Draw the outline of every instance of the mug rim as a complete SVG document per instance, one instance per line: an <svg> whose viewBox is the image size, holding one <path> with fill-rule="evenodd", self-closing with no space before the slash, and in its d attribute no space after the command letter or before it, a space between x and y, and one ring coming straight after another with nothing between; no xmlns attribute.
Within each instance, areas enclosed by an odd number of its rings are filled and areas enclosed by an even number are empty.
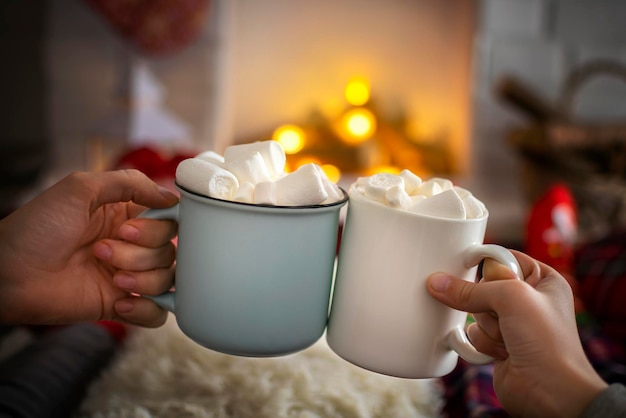
<svg viewBox="0 0 626 418"><path fill-rule="evenodd" d="M175 182L175 187L182 193L188 195L188 196L197 200L205 200L217 202L221 204L225 204L239 206L243 208L278 209L287 210L304 210L339 207L347 203L349 199L349 195L342 187L338 186L344 196L340 199L331 203L323 204L292 206L282 205L260 204L223 199L201 194L190 190L182 186L177 182Z"/></svg>

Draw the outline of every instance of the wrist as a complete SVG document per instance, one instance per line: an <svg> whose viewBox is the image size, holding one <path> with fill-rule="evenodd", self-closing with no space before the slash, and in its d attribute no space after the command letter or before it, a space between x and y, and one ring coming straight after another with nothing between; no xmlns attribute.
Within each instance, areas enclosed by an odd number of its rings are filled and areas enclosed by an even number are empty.
<svg viewBox="0 0 626 418"><path fill-rule="evenodd" d="M565 374L559 377L559 382L554 382L555 393L552 394L555 404L553 409L555 416L572 417L580 417L596 397L609 386L603 381L586 359L580 360L575 360L570 358L565 360Z"/></svg>

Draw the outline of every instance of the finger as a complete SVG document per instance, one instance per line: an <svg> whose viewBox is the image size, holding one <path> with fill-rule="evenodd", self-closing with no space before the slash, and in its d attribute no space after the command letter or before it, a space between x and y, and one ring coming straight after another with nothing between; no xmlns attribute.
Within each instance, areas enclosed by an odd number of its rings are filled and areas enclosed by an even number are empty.
<svg viewBox="0 0 626 418"><path fill-rule="evenodd" d="M130 170L119 170L96 174L90 173L78 173L74 176L80 176L84 181L85 187L89 188L93 196L91 208L92 212L99 207L107 203L128 202L133 202L143 206L155 208L162 208L169 207L175 204L178 200L177 196L172 192L158 185L138 170L128 169Z"/></svg>
<svg viewBox="0 0 626 418"><path fill-rule="evenodd" d="M458 310L475 313L490 312L498 313L514 309L519 309L520 304L515 302L532 290L525 281L517 280L500 280L489 282L476 283L470 282L442 273L434 273L427 282L427 289L433 297L446 305Z"/></svg>
<svg viewBox="0 0 626 418"><path fill-rule="evenodd" d="M155 328L164 324L167 318L168 312L149 300L141 297L132 297L119 300L114 304L114 310L119 319L132 324L150 328Z"/></svg>
<svg viewBox="0 0 626 418"><path fill-rule="evenodd" d="M478 325L492 340L497 341L502 341L502 334L500 329L500 325L498 319L496 315L492 313L476 313L472 315Z"/></svg>
<svg viewBox="0 0 626 418"><path fill-rule="evenodd" d="M101 260L106 262L118 269L130 271L143 271L169 267L172 265L175 259L176 250L174 244L168 241L166 244L156 248L149 248L118 240L105 239L94 244L94 255Z"/></svg>
<svg viewBox="0 0 626 418"><path fill-rule="evenodd" d="M169 268L157 269L148 271L136 272L119 271L114 274L113 281L116 286L126 291L146 295L157 295L165 292L172 288L174 281L174 276L175 266Z"/></svg>
<svg viewBox="0 0 626 418"><path fill-rule="evenodd" d="M560 275L555 269L519 251L510 250L517 259L523 272L524 280L533 287L537 287L541 282L549 278L552 278Z"/></svg>
<svg viewBox="0 0 626 418"><path fill-rule="evenodd" d="M133 218L121 225L118 233L119 237L127 241L141 246L153 248L159 247L165 245L176 236L178 227L176 221L164 220L158 220L139 218Z"/></svg>
<svg viewBox="0 0 626 418"><path fill-rule="evenodd" d="M467 334L473 346L479 351L500 360L506 359L508 356L508 352L502 340L493 339L477 322L469 326L467 330Z"/></svg>

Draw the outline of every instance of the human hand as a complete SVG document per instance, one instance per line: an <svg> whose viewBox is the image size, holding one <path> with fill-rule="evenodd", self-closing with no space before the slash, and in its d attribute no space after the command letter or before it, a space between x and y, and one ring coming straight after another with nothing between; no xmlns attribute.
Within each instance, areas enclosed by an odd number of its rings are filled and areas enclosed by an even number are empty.
<svg viewBox="0 0 626 418"><path fill-rule="evenodd" d="M154 295L167 291L172 285L175 248L171 241L177 232L176 222L135 218L147 207L161 208L173 206L178 200L174 194L160 187L138 170L122 170L102 173L75 173L68 176L1 221L0 228L0 323L57 324L90 320L115 319L143 326L158 326L164 323L168 313L146 298L135 297L134 293Z"/></svg>
<svg viewBox="0 0 626 418"><path fill-rule="evenodd" d="M507 411L516 416L530 416L572 417L580 415L596 395L607 386L596 373L586 357L579 338L575 318L572 292L566 280L554 269L522 253L512 251L519 263L525 280L514 280L515 274L506 267L490 259L485 260L482 280L478 283L472 283L440 273L435 274L428 279L428 290L433 297L452 308L474 313L476 322L468 327L468 336L478 350L495 358L494 377L494 388L499 400Z"/></svg>

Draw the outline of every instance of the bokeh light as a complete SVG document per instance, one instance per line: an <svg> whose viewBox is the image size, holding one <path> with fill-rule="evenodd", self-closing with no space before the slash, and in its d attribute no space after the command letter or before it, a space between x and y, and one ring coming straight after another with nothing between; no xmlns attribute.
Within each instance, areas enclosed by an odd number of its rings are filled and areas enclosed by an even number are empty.
<svg viewBox="0 0 626 418"><path fill-rule="evenodd" d="M304 148L306 140L304 131L300 127L293 125L284 125L277 128L274 132L273 139L280 143L286 154L296 154Z"/></svg>
<svg viewBox="0 0 626 418"><path fill-rule="evenodd" d="M343 133L342 137L345 142L352 145L360 143L370 138L374 133L376 129L376 118L370 111L364 108L356 108L350 110L345 113L342 119L342 129Z"/></svg>
<svg viewBox="0 0 626 418"><path fill-rule="evenodd" d="M341 176L341 172L339 168L336 166L332 164L324 164L320 166L330 181L336 183L340 180Z"/></svg>
<svg viewBox="0 0 626 418"><path fill-rule="evenodd" d="M362 77L353 77L348 83L345 90L345 97L348 102L349 103L354 106L361 106L367 103L370 97L370 88L368 80Z"/></svg>

